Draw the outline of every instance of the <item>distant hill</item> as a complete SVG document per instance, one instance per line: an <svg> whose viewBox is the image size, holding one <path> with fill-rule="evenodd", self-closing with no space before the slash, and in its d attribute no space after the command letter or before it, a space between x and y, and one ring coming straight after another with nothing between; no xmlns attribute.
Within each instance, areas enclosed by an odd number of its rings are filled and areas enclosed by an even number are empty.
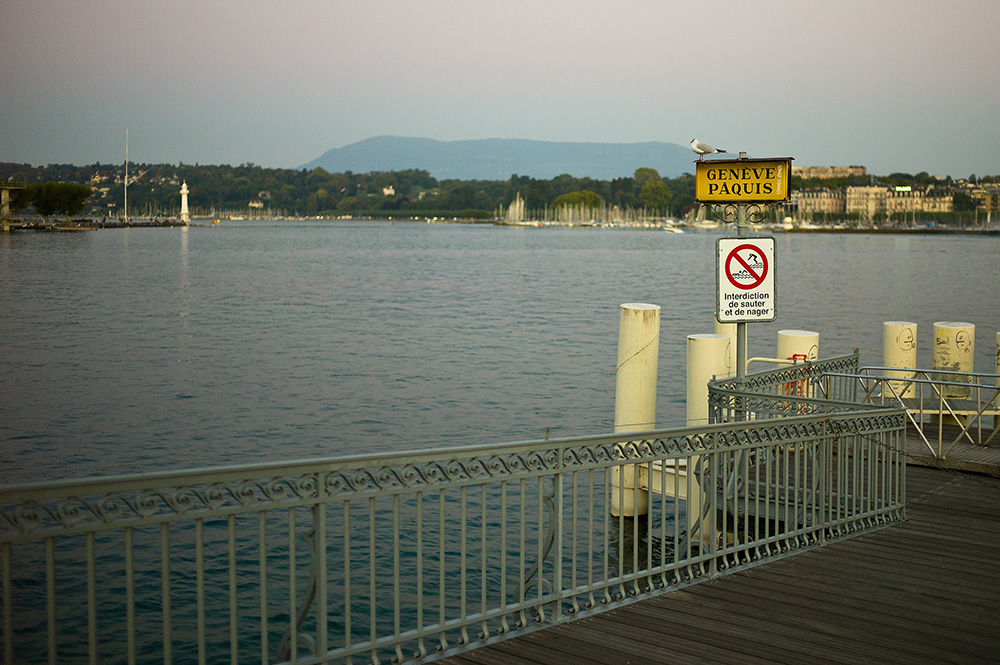
<svg viewBox="0 0 1000 665"><path fill-rule="evenodd" d="M686 172L693 173L695 156L686 146L661 142L627 143L585 143L553 142L518 139L490 139L453 141L387 136L378 136L328 151L318 158L298 168L311 169L318 166L332 173L351 171L357 173L412 169L424 169L437 179L486 180L506 180L513 174L549 179L565 173L578 177L588 177L605 180L632 175L638 167L652 167L664 177L676 177Z"/></svg>

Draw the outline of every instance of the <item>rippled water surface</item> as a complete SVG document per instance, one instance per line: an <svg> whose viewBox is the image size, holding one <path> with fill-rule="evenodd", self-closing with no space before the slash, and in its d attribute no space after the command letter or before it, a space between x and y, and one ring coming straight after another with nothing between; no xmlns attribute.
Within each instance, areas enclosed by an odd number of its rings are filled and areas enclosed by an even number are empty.
<svg viewBox="0 0 1000 665"><path fill-rule="evenodd" d="M658 420L666 425L683 419L685 336L712 330L716 234L620 230L528 228L412 223L408 222L228 222L216 227L111 230L47 234L17 233L0 236L0 484L53 478L348 454L533 438L607 431L612 425L619 303L646 302L662 305ZM818 330L822 357L860 349L865 364L879 364L883 320L911 320L919 323L918 363L929 366L933 321L968 321L976 324L976 370L993 372L1000 278L997 238L778 234L776 248L778 321L750 326L750 355L772 355L779 328Z"/></svg>

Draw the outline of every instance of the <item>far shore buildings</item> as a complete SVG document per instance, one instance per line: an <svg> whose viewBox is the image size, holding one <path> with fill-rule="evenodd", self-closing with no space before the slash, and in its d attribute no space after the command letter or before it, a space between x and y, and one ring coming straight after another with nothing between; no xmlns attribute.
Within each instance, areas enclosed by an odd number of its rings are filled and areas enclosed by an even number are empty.
<svg viewBox="0 0 1000 665"><path fill-rule="evenodd" d="M954 211L952 188L932 185L925 187L892 187L873 184L848 186L840 188L821 187L792 191L786 210L802 220L835 219L845 216L867 222L900 222L917 213L945 213ZM826 179L856 176L864 177L867 173L865 166L820 166L816 167L792 167L792 174L811 179ZM975 196L981 190L973 190L969 193L988 209L990 204L999 202L989 198L989 190L982 190L983 197Z"/></svg>
<svg viewBox="0 0 1000 665"><path fill-rule="evenodd" d="M808 219L827 216L848 215L863 221L902 219L908 214L921 213L944 213L953 211L953 197L951 193L929 187L925 189L909 187L890 187L874 185L850 186L841 189L818 188L792 191L789 208L800 218Z"/></svg>

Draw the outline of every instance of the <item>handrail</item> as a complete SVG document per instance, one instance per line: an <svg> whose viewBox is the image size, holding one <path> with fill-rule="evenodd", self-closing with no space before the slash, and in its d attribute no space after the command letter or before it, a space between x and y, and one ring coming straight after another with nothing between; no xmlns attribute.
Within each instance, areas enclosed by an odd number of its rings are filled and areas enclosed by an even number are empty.
<svg viewBox="0 0 1000 665"><path fill-rule="evenodd" d="M895 403L906 409L908 422L919 436L928 452L937 459L945 459L962 439L973 445L988 446L1000 431L995 422L991 432L984 441L984 416L1000 417L1000 374L953 371L942 369L899 368L889 367L861 367L856 374L832 373L828 376L856 382L862 403ZM947 417L957 424L960 431L946 444L944 423ZM926 434L927 424L936 425L937 435L936 448ZM970 435L974 425L977 435L975 439ZM925 422L925 416L931 416L931 423Z"/></svg>
<svg viewBox="0 0 1000 665"><path fill-rule="evenodd" d="M738 390L729 379L709 384L715 422L703 426L467 447L39 483L0 488L0 557L3 615L0 619L5 662L80 660L94 662L218 662L224 660L303 663L424 662L613 607L894 522L904 517L904 411L897 406L859 404L839 394L828 400L815 390L823 372L857 369L857 355L751 375ZM641 520L610 513L612 493L642 504L644 493L611 482L622 465L633 465L659 481L660 493L648 495L648 515Z"/></svg>

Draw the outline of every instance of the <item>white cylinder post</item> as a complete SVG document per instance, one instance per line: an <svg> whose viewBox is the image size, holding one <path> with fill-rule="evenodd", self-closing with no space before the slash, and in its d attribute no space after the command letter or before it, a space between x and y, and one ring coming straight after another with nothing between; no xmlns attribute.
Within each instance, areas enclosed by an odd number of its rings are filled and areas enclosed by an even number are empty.
<svg viewBox="0 0 1000 665"><path fill-rule="evenodd" d="M687 337L686 416L688 426L706 425L709 419L708 384L713 378L720 378L732 375L731 366L728 362L728 353L734 345L728 334L692 334ZM712 516L696 530L696 522L706 501L705 495L695 475L691 471L696 468L699 456L692 456L683 462L685 489L687 500L686 512L689 533L692 539L701 539L714 531L711 522Z"/></svg>
<svg viewBox="0 0 1000 665"><path fill-rule="evenodd" d="M889 368L901 368L912 370L916 368L916 352L917 324L912 322L898 321L885 321L883 325L883 366ZM910 381L889 381L882 395L888 399L917 397L917 392ZM914 371L891 371L886 371L887 376L905 379L912 379L915 375Z"/></svg>
<svg viewBox="0 0 1000 665"><path fill-rule="evenodd" d="M796 363L816 360L818 356L819 333L803 330L779 330L777 334L777 349L776 358L795 361ZM807 383L804 379L785 384L784 393L802 397L812 397L807 392Z"/></svg>
<svg viewBox="0 0 1000 665"><path fill-rule="evenodd" d="M777 334L777 358L801 361L815 361L818 357L819 333L805 330L779 330Z"/></svg>
<svg viewBox="0 0 1000 665"><path fill-rule="evenodd" d="M615 432L648 430L655 427L656 388L660 323L660 306L641 303L629 303L620 305L620 317L615 402ZM612 515L630 517L648 513L648 490L638 488L639 472L637 465L623 465L612 470Z"/></svg>
<svg viewBox="0 0 1000 665"><path fill-rule="evenodd" d="M737 323L721 323L716 319L714 326L714 330L715 334L728 336L730 340L726 351L727 359L727 373L718 375L721 376L736 376L737 342Z"/></svg>
<svg viewBox="0 0 1000 665"><path fill-rule="evenodd" d="M933 326L934 336L932 359L932 370L949 370L957 372L973 372L975 328L974 324L965 322L935 322ZM945 398L967 398L971 396L971 389L958 386L944 386L943 391ZM952 374L934 374L935 379L956 382L970 382L970 378Z"/></svg>
<svg viewBox="0 0 1000 665"><path fill-rule="evenodd" d="M693 334L687 336L687 357L686 412L688 426L707 425L709 412L707 383L716 377L723 378L732 375L728 354L732 346L730 336L723 334Z"/></svg>

